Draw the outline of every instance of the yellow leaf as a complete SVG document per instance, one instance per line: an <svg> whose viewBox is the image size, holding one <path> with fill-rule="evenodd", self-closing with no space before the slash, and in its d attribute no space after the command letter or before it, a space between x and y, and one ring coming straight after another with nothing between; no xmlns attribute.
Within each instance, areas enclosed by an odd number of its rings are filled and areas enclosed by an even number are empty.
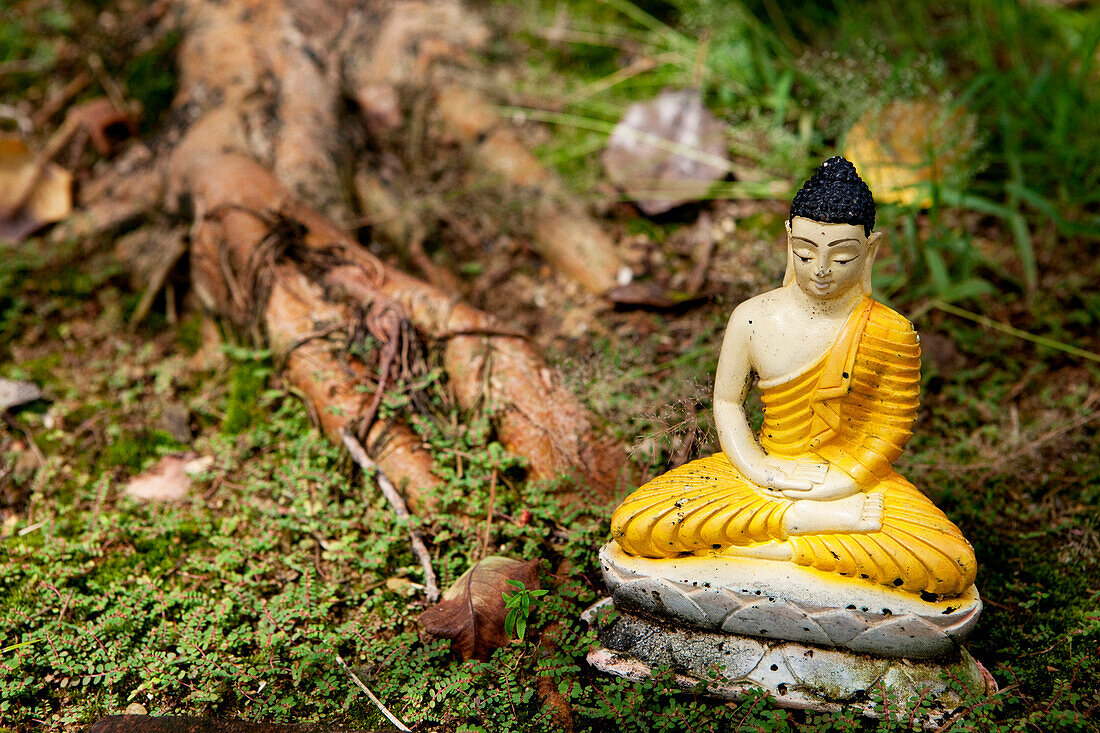
<svg viewBox="0 0 1100 733"><path fill-rule="evenodd" d="M21 139L9 136L0 137L0 212L12 210L23 198L26 202L9 217L0 219L0 239L18 241L45 225L66 218L72 210L72 173L54 163L46 162L39 173L39 163ZM25 193L30 186L30 194Z"/></svg>
<svg viewBox="0 0 1100 733"><path fill-rule="evenodd" d="M895 101L864 114L853 126L847 136L844 156L853 162L879 202L888 202L927 207L932 203L927 189L919 184L941 182L952 168L961 164L975 144L973 121L962 108L948 109L933 101Z"/></svg>

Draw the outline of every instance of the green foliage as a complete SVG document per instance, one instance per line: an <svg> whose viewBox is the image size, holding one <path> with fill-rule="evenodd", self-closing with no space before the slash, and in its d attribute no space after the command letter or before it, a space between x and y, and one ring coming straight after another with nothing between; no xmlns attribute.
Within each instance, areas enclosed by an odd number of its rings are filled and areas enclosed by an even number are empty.
<svg viewBox="0 0 1100 733"><path fill-rule="evenodd" d="M548 593L546 589L527 590L523 582L516 580L507 580L508 584L514 586L517 590L509 592L505 590L502 594L507 612L504 627L506 634L522 641L525 635L528 617L531 611L532 600Z"/></svg>
<svg viewBox="0 0 1100 733"><path fill-rule="evenodd" d="M0 719L20 725L37 718L52 727L70 726L141 701L152 711L199 712L226 706L258 719L296 720L320 714L365 722L345 677L331 662L333 649L352 654L366 642L363 631L381 632L406 612L394 607L374 617L384 594L374 590L392 548L402 548L403 532L391 523L388 514L348 495L341 472L335 471L338 449L318 438L300 405L266 402L266 425L247 434L249 441L216 441L209 446L221 466L237 466L248 474L244 490L215 490L213 505L197 500L179 509L144 505L119 499L92 518L71 508L97 501L105 484L100 480L77 484L63 482L44 490L56 513L47 527L7 539L0 567L0 643L5 649L0 671ZM277 446L277 452L251 456L253 445Z"/></svg>
<svg viewBox="0 0 1100 733"><path fill-rule="evenodd" d="M182 36L177 32L172 32L163 35L154 46L130 58L120 74L130 95L141 103L143 112L142 122L145 129L153 129L156 124L161 122L170 105L175 92L176 76L175 53Z"/></svg>
<svg viewBox="0 0 1100 733"><path fill-rule="evenodd" d="M527 116L564 127L543 155L579 188L592 189L601 179L593 152L598 151L629 103L648 99L662 87L700 87L711 110L729 123L731 153L754 169L747 179L714 186L709 197L789 199L787 186L804 178L819 160L838 151L849 128L863 114L897 100L930 100L948 110L965 111L955 123L970 150L945 167L933 193L928 227L920 210L885 210L881 220L900 243L899 265L885 289L913 299L932 296L949 301L973 300L1005 285L1032 293L1038 284L1039 257L1035 231L1054 228L1052 248L1068 237L1100 238L1100 222L1094 212L1100 181L1100 95L1095 61L1100 40L1100 12L1094 7L1063 8L1047 3L1020 4L1006 0L970 0L966 3L809 4L791 12L773 3L734 3L717 0L672 0L667 4L570 0L568 14L557 16L561 3L547 3L534 26L565 22L565 43L528 39L542 54L530 67L532 92L546 95L564 74L573 90L550 92L566 114L527 110ZM974 214L993 218L1015 253L986 263L969 237L959 233ZM651 65L624 69L625 59L653 58Z"/></svg>
<svg viewBox="0 0 1100 733"><path fill-rule="evenodd" d="M223 434L236 435L254 424L258 415L261 393L272 371L270 350L254 350L233 346L226 346L224 350L234 363L225 420L222 426Z"/></svg>

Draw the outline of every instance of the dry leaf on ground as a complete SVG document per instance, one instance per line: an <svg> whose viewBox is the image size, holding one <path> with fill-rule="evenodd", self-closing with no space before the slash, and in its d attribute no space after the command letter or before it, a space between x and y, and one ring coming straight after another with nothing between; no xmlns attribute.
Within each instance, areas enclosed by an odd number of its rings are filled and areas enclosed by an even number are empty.
<svg viewBox="0 0 1100 733"><path fill-rule="evenodd" d="M121 110L108 98L97 98L71 108L68 112L67 116L71 123L82 128L87 132L92 143L100 155L108 156L119 141L137 134L137 127L130 115L126 112Z"/></svg>
<svg viewBox="0 0 1100 733"><path fill-rule="evenodd" d="M188 453L169 455L164 457L148 470L130 480L125 489L126 494L137 499L149 501L175 501L185 498L190 489L193 475L208 469L214 463L210 456L202 457L195 453Z"/></svg>
<svg viewBox="0 0 1100 733"><path fill-rule="evenodd" d="M697 90L665 90L651 101L632 104L611 133L603 159L609 178L629 196L646 215L655 215L704 196L712 183L726 176L729 166L725 125L707 111Z"/></svg>
<svg viewBox="0 0 1100 733"><path fill-rule="evenodd" d="M427 631L436 637L452 639L452 648L464 661L473 658L487 660L493 650L508 644L508 638L504 630L506 612L502 593L516 590L506 581L519 580L530 591L538 588L538 559L524 562L500 556L491 556L482 559L456 580L444 594L439 604L421 614L420 619Z"/></svg>
<svg viewBox="0 0 1100 733"><path fill-rule="evenodd" d="M688 303L705 299L706 295L676 291L665 288L654 282L635 282L616 288L608 292L605 297L617 306L646 308L658 310L672 309L683 306Z"/></svg>
<svg viewBox="0 0 1100 733"><path fill-rule="evenodd" d="M0 413L5 412L11 408L37 400L42 397L42 391L36 384L26 381L20 381L0 378Z"/></svg>
<svg viewBox="0 0 1100 733"><path fill-rule="evenodd" d="M961 165L976 146L975 120L961 108L947 108L931 101L897 101L869 111L858 120L848 133L844 153L845 157L852 161L880 201L927 207L932 203L930 191L920 184L940 183L951 170Z"/></svg>
<svg viewBox="0 0 1100 733"><path fill-rule="evenodd" d="M65 218L72 210L72 173L57 165L47 162L43 164L31 153L24 141L13 136L0 137L0 213L19 207L8 216L0 219L0 240L19 241L45 225ZM19 205L28 186L33 186L24 203Z"/></svg>

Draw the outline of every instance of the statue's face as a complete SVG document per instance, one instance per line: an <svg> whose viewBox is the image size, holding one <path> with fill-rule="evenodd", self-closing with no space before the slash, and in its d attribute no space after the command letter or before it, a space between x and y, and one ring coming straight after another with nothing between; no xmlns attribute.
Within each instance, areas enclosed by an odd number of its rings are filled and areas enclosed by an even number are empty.
<svg viewBox="0 0 1100 733"><path fill-rule="evenodd" d="M877 234L873 232L870 239L866 236L863 227L858 225L822 223L801 217L795 217L788 225L788 238L795 281L803 292L816 299L827 300L845 295L853 288L860 288L865 271L869 272Z"/></svg>

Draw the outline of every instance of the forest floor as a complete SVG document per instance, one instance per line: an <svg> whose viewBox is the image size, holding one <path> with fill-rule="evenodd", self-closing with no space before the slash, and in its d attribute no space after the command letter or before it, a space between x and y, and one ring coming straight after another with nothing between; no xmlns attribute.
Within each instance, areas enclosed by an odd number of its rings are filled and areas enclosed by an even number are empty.
<svg viewBox="0 0 1100 733"><path fill-rule="evenodd" d="M966 100L975 128L972 147L930 205L885 205L878 214L888 242L875 279L876 293L914 321L925 349L920 420L898 469L941 507L976 547L984 612L967 648L992 672L1002 691L961 710L950 731L1094 731L1100 712L1100 277L1096 139L1098 10L1037 3L1024 9L977 1L929 20L921 2L901 3L891 19L842 2L840 14L811 6L796 18L775 7L707 2L548 1L530 5L491 2L475 5L494 35L477 64L524 140L593 210L650 296L615 304L568 281L533 253L514 209L471 186L433 192L443 203L425 245L434 264L453 273L460 297L525 332L615 439L628 447L632 482L718 449L710 415L712 378L726 318L739 301L779 283L785 263L783 226L790 194L766 195L767 181L802 181L821 158L841 150L843 131L868 108L896 99ZM416 619L429 606L407 532L375 485L320 433L265 347L206 319L186 292L186 272L139 323L132 317L143 295L116 260L109 242L58 241L46 232L0 246L0 377L38 384L45 396L5 411L0 429L0 728L72 730L138 702L150 713L371 728L388 725L334 659L338 652L395 715L415 730L910 730L912 721L784 711L757 697L733 704L678 690L667 677L641 684L599 675L583 659L594 638L577 616L603 594L595 552L608 536L609 506L560 505L553 481L527 481L522 460L503 451L484 414L458 408L439 370L429 370L413 401L402 383L383 400L382 413L407 413L442 477L434 513L412 519L425 533L442 589L485 556L539 559L545 596L534 600L526 635L482 661L458 662L448 641L427 637ZM97 96L105 76L145 106L140 136L155 137L172 96L172 32L137 37L125 30L126 0L80 3L16 0L0 28L0 103L33 113L89 67L88 80L68 101ZM699 88L710 109L730 126L735 163L750 171L663 215L645 217L608 182L597 156L625 107L667 86ZM179 500L152 501L129 496L127 486L167 456L204 460ZM65 115L61 106L32 130L41 143ZM373 241L374 254L408 268L407 254ZM75 159L79 183L95 176L95 155ZM966 30L979 21L991 28L981 43ZM873 27L879 45L861 43Z"/></svg>

